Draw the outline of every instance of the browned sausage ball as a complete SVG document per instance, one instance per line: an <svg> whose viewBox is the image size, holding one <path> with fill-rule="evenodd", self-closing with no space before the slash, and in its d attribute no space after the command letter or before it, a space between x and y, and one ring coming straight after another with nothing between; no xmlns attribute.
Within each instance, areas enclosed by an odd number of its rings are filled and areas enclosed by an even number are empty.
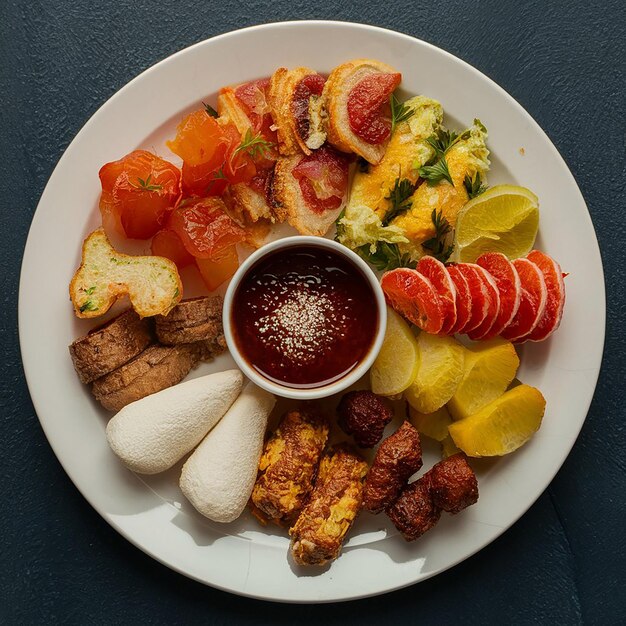
<svg viewBox="0 0 626 626"><path fill-rule="evenodd" d="M431 495L436 506L451 514L455 514L478 501L478 486L476 476L461 452L435 464L425 476L430 482Z"/></svg>
<svg viewBox="0 0 626 626"><path fill-rule="evenodd" d="M385 426L390 422L393 416L391 410L383 399L370 391L362 390L349 392L343 396L337 409L339 426L348 434L352 435L357 445L364 448L370 448L377 444L382 437Z"/></svg>
<svg viewBox="0 0 626 626"><path fill-rule="evenodd" d="M375 458L366 478L364 494L364 507L374 514L393 504L409 477L422 467L422 455L419 432L406 420L397 431L382 442L376 454Z"/></svg>
<svg viewBox="0 0 626 626"><path fill-rule="evenodd" d="M406 486L394 504L387 510L387 514L395 526L407 541L414 541L437 524L442 511L434 504L429 487L429 482L426 477L422 478Z"/></svg>

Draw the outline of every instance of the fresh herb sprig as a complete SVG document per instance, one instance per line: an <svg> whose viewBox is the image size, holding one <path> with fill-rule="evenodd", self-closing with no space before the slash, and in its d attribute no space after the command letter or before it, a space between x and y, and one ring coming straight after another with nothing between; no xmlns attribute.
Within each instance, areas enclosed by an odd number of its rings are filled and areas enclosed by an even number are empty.
<svg viewBox="0 0 626 626"><path fill-rule="evenodd" d="M393 92L389 97L391 113L391 132L392 134L399 123L406 121L411 118L415 111L416 110L399 101Z"/></svg>
<svg viewBox="0 0 626 626"><path fill-rule="evenodd" d="M452 227L448 221L443 215L442 210L433 209L431 216L432 223L435 229L435 235L422 243L422 247L426 250L434 257L442 262L446 262L449 258L453 250L453 246L449 241L449 236L452 231Z"/></svg>
<svg viewBox="0 0 626 626"><path fill-rule="evenodd" d="M130 181L130 184L134 187L141 190L150 191L157 191L162 190L163 186L159 184L155 184L151 183L151 173L145 180L139 177L137 183Z"/></svg>
<svg viewBox="0 0 626 626"><path fill-rule="evenodd" d="M202 102L202 103L205 109L205 112L211 117L215 118L219 117L219 115L217 111L209 104L203 101Z"/></svg>
<svg viewBox="0 0 626 626"><path fill-rule="evenodd" d="M373 266L379 271L386 271L402 267L415 268L416 262L411 260L410 254L401 252L398 245L381 241L377 242L375 252L371 252L370 245L367 244L356 249L358 255Z"/></svg>
<svg viewBox="0 0 626 626"><path fill-rule="evenodd" d="M418 171L421 178L427 181L428 185L433 186L445 179L451 184L454 184L450 174L446 158L443 155L439 160L429 165L422 166Z"/></svg>
<svg viewBox="0 0 626 626"><path fill-rule="evenodd" d="M401 179L399 176L395 181L393 188L389 190L389 194L384 198L390 201L391 207L386 213L382 221L382 226L388 226L393 219L409 210L412 204L410 200L414 192L415 187L411 181L405 178Z"/></svg>
<svg viewBox="0 0 626 626"><path fill-rule="evenodd" d="M261 134L255 135L252 133L251 129L248 129L241 143L234 152L237 153L244 151L248 153L253 158L265 158L274 146L274 143L265 139Z"/></svg>
<svg viewBox="0 0 626 626"><path fill-rule="evenodd" d="M464 185L468 194L470 200L485 192L487 187L482 181L481 176L478 171L472 179L469 175L465 175L464 181Z"/></svg>

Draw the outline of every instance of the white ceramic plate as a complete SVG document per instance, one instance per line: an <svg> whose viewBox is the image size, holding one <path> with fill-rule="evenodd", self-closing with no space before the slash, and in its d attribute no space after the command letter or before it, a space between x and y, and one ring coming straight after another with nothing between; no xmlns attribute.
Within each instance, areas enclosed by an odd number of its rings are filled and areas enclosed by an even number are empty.
<svg viewBox="0 0 626 626"><path fill-rule="evenodd" d="M369 26L329 22L297 22L266 25L223 35L183 50L141 74L110 99L83 127L63 156L50 179L33 219L22 266L19 307L20 341L28 385L44 431L63 467L86 499L121 534L156 559L187 576L228 591L266 599L296 602L347 600L392 590L438 574L481 549L514 523L546 488L569 452L584 421L595 388L603 347L605 311L603 272L595 234L585 203L569 170L550 140L520 105L483 74L448 53L408 36ZM478 116L488 128L493 167L488 182L520 184L531 188L541 200L539 247L555 257L567 273L567 303L561 328L550 341L522 347L520 379L541 389L548 402L542 430L520 451L497 461L473 463L479 476L480 501L457 517L444 516L437 527L415 543L406 544L382 516L361 515L340 558L323 571L300 571L287 560L288 539L276 530L260 528L247 514L229 526L214 524L196 514L177 488L178 468L147 480L123 469L107 446L103 429L109 416L97 406L72 369L67 346L92 325L74 318L66 289L79 261L80 245L86 234L98 225L99 167L141 146L172 159L164 144L182 115L215 95L220 86L269 75L278 66L308 65L325 73L340 62L359 57L377 58L398 68L403 74L403 89L410 94L424 93L443 102L448 126L461 129ZM230 357L224 356L193 375L231 367ZM424 461L427 468L437 457L431 450Z"/></svg>

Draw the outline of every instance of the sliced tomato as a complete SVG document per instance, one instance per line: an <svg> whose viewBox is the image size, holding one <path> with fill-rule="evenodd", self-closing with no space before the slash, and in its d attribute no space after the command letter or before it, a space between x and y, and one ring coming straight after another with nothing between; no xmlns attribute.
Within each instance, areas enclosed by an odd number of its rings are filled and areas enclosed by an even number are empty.
<svg viewBox="0 0 626 626"><path fill-rule="evenodd" d="M156 233L151 242L151 250L152 254L165 257L169 259L175 263L179 269L187 266L193 264L194 258L185 248L179 236L172 230L168 228L164 228Z"/></svg>
<svg viewBox="0 0 626 626"><path fill-rule="evenodd" d="M390 96L400 83L401 73L392 73L378 72L365 77L355 85L348 95L347 108L349 123L352 130L358 137L369 144L378 145L387 140L391 132L391 122L389 100Z"/></svg>
<svg viewBox="0 0 626 626"><path fill-rule="evenodd" d="M196 258L211 259L215 258L227 248L245 239L245 231L234 222L225 211L225 205L221 199L212 197L205 198L194 198L183 201L172 213L167 226L179 236L187 252Z"/></svg>
<svg viewBox="0 0 626 626"><path fill-rule="evenodd" d="M490 252L482 255L477 259L476 264L484 268L493 278L497 286L500 297L500 310L496 319L491 328L481 339L489 339L499 335L510 323L515 316L519 308L521 297L521 284L519 276L515 267L504 254L497 252Z"/></svg>
<svg viewBox="0 0 626 626"><path fill-rule="evenodd" d="M220 196L225 190L229 182L221 168L215 169L211 163L194 166L189 165L183 161L182 172L182 188L185 196Z"/></svg>
<svg viewBox="0 0 626 626"><path fill-rule="evenodd" d="M196 263L204 283L209 291L213 291L224 282L232 277L239 265L238 255L234 245L226 248L213 258L207 259L197 258Z"/></svg>
<svg viewBox="0 0 626 626"><path fill-rule="evenodd" d="M322 76L318 74L309 74L299 81L294 88L291 104L291 111L296 123L296 130L299 136L305 141L309 138L310 132L310 102L312 97L317 97L321 96L326 79Z"/></svg>
<svg viewBox="0 0 626 626"><path fill-rule="evenodd" d="M448 273L455 286L456 294L456 299L455 303L456 309L456 323L449 329L448 334L451 335L464 332L464 328L470 320L472 308L472 300L468 282L467 280L456 264L452 264L447 266Z"/></svg>
<svg viewBox="0 0 626 626"><path fill-rule="evenodd" d="M106 230L112 230L126 237L136 239L147 239L154 235L166 221L168 214L180 197L181 189L179 169L171 163L148 151L136 150L119 160L105 164L99 172L102 189L99 206L102 216L103 224Z"/></svg>
<svg viewBox="0 0 626 626"><path fill-rule="evenodd" d="M492 276L482 267L475 265L477 273L480 275L486 288L487 300L487 313L485 318L479 326L473 330L468 332L468 337L472 340L477 340L484 339L494 324L499 314L500 308L500 296L497 284Z"/></svg>
<svg viewBox="0 0 626 626"><path fill-rule="evenodd" d="M454 326L456 322L457 315L456 308L456 287L443 263L431 256L424 256L418 263L416 269L423 275L430 280L439 297L444 317L444 322L440 334L447 335Z"/></svg>
<svg viewBox="0 0 626 626"><path fill-rule="evenodd" d="M308 156L304 156L292 170L293 177L298 181L304 199L309 208L313 211L320 214L328 210L338 209L344 201L347 193L349 166L350 158L325 145Z"/></svg>
<svg viewBox="0 0 626 626"><path fill-rule="evenodd" d="M542 341L547 338L559 327L563 312L565 301L565 291L564 276L558 263L550 256L537 250L533 250L525 257L537 266L542 273L546 284L547 294L546 308L536 327L529 334L517 341Z"/></svg>
<svg viewBox="0 0 626 626"><path fill-rule="evenodd" d="M399 268L385 273L381 280L381 285L387 301L393 309L424 331L431 334L440 334L444 321L444 316L439 297L432 283L415 269Z"/></svg>
<svg viewBox="0 0 626 626"><path fill-rule="evenodd" d="M250 121L255 134L261 133L264 137L276 144L276 131L272 129L273 121L271 114L271 109L267 100L267 92L270 80L266 78L242 84L235 88L234 95L239 101Z"/></svg>
<svg viewBox="0 0 626 626"><path fill-rule="evenodd" d="M537 326L545 310L547 299L547 292L546 283L542 273L536 265L527 259L519 257L512 262L519 275L521 286L521 299L517 313L509 325L501 332L500 336L511 341L521 341L523 337L530 334Z"/></svg>

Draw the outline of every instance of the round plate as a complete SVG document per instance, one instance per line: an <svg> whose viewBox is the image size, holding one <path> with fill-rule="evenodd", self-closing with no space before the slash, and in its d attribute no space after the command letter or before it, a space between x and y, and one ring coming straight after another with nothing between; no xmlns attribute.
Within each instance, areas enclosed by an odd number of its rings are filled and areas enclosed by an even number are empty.
<svg viewBox="0 0 626 626"><path fill-rule="evenodd" d="M47 184L31 226L22 267L19 304L20 341L28 385L45 434L68 475L92 506L127 539L166 565L190 577L225 590L254 597L293 602L332 601L362 597L399 588L434 575L467 558L500 535L524 513L548 485L569 452L584 421L595 387L602 355L605 319L603 271L594 230L584 201L570 171L547 136L515 100L477 70L444 51L408 36L370 26L330 22L297 22L266 25L226 34L190 47L157 64L129 83L96 112L71 143ZM279 529L261 527L246 513L231 525L214 524L195 513L177 488L180 465L165 474L143 479L124 469L107 446L104 430L109 415L98 406L73 371L67 346L94 325L75 319L68 298L68 284L79 263L81 240L98 225L99 167L141 146L172 159L164 144L183 114L214 98L220 86L267 76L277 67L311 66L324 73L346 60L361 57L377 58L401 70L405 94L427 94L443 103L448 127L463 128L478 116L488 128L492 162L489 184L508 183L528 186L539 196L541 208L539 247L555 257L567 273L567 302L561 328L548 342L522 346L519 379L540 388L548 401L542 429L520 451L498 460L473 462L479 478L480 501L458 516L444 515L437 527L415 543L406 544L383 516L360 515L340 558L325 570L299 570L288 558L288 538ZM193 373L197 375L233 366L227 355ZM438 458L433 448L425 460L426 469Z"/></svg>

